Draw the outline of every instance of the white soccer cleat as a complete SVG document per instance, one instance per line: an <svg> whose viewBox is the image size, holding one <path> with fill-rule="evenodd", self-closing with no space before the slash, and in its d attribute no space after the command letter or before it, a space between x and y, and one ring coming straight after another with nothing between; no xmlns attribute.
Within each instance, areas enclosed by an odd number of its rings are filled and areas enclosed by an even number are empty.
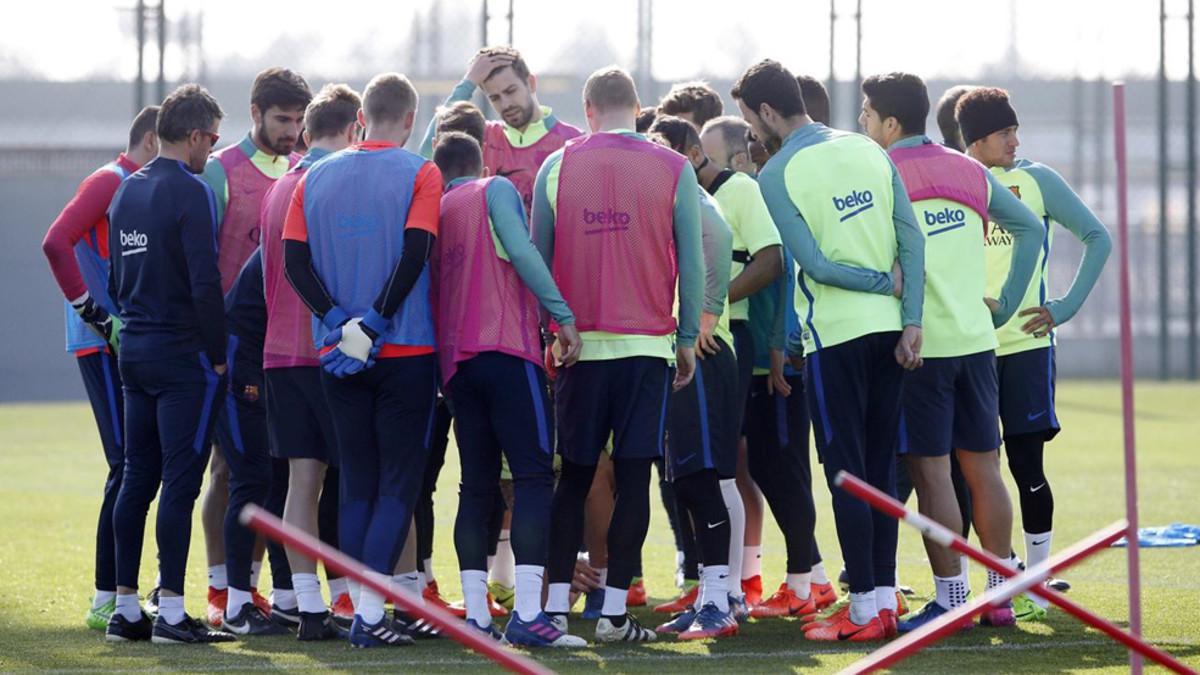
<svg viewBox="0 0 1200 675"><path fill-rule="evenodd" d="M656 633L641 626L639 622L630 614L626 614L624 623L620 627L614 626L611 620L605 617L600 618L597 623L595 636L596 642L654 642L657 638Z"/></svg>

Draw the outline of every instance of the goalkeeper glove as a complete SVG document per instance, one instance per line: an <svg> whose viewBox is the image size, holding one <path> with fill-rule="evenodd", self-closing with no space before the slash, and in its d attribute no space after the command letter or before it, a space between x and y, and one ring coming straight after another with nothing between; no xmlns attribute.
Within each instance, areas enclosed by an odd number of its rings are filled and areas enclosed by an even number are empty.
<svg viewBox="0 0 1200 675"><path fill-rule="evenodd" d="M322 356L322 364L326 371L340 378L358 373L374 364L374 357L378 352L382 342L382 336L389 322L372 309L365 317L351 319L328 334L324 340L324 345L335 347Z"/></svg>
<svg viewBox="0 0 1200 675"><path fill-rule="evenodd" d="M108 344L113 354L117 353L119 345L119 334L122 324L118 317L111 315L91 297L89 293L85 293L81 298L72 303L72 306L80 317L89 328Z"/></svg>

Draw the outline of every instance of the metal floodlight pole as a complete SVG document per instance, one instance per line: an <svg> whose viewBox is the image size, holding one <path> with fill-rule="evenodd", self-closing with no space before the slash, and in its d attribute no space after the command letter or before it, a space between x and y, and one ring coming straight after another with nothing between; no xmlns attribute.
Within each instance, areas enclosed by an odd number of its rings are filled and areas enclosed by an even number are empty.
<svg viewBox="0 0 1200 675"><path fill-rule="evenodd" d="M1170 296L1169 271L1169 203L1168 199L1169 161L1168 131L1169 115L1169 91L1166 70L1166 33L1167 23L1166 0L1160 0L1159 33L1158 116L1158 174L1159 202L1158 215L1159 219L1158 244L1158 296L1159 378L1164 381L1170 377L1170 347L1169 324Z"/></svg>
<svg viewBox="0 0 1200 675"><path fill-rule="evenodd" d="M851 93L851 99L852 104L850 107L851 115L853 118L853 111L856 109L854 104L860 95L862 80L862 45L863 41L862 24L862 0L857 0L855 13L856 35L854 88ZM856 121L852 120L847 128L856 129L857 127Z"/></svg>
<svg viewBox="0 0 1200 675"><path fill-rule="evenodd" d="M165 57L167 41L167 26L165 10L165 0L159 0L157 8L157 31L158 53L158 73L156 87L156 103L161 103L166 97L165 62Z"/></svg>
<svg viewBox="0 0 1200 675"><path fill-rule="evenodd" d="M1187 149L1187 262L1188 378L1195 381L1200 377L1200 354L1198 348L1197 283L1197 229L1197 129L1195 51L1195 21L1194 0L1188 0L1187 22L1188 26L1188 75L1186 91Z"/></svg>
<svg viewBox="0 0 1200 675"><path fill-rule="evenodd" d="M830 0L829 27L829 69L826 87L829 98L829 109L830 123L833 124L836 119L835 110L835 106L837 101L836 88L835 59L835 45L837 16L836 9L836 0Z"/></svg>
<svg viewBox="0 0 1200 675"><path fill-rule="evenodd" d="M507 36L509 45L512 46L514 42L514 0L509 0L506 18L507 18L508 28Z"/></svg>
<svg viewBox="0 0 1200 675"><path fill-rule="evenodd" d="M135 114L145 106L144 89L144 51L146 38L145 15L145 0L137 0L134 8L137 52L137 71L134 86L134 110Z"/></svg>

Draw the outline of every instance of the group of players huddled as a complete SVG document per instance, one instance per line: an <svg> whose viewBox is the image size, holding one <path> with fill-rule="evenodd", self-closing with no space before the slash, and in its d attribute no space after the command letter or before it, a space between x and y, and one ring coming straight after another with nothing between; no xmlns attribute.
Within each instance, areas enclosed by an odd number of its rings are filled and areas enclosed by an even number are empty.
<svg viewBox="0 0 1200 675"><path fill-rule="evenodd" d="M972 524L984 549L1019 566L1011 540L1013 513L998 457L1002 439L1019 494L1027 564L1048 559L1054 500L1043 469L1043 444L1056 435L1054 329L1074 316L1096 281L1112 246L1104 227L1053 169L1016 157L1018 118L1005 90L956 86L937 105L942 144L924 134L930 103L924 82L908 72L871 76L862 85L861 135L828 127L828 97L819 82L766 59L745 71L730 93L741 115L723 115L721 96L703 81L675 85L656 107L643 107L630 75L616 66L593 72L582 91L587 133L538 104L536 78L512 47L483 48L429 126L418 155L403 149L414 129L419 95L405 75L381 73L360 93L332 83L313 94L302 76L281 67L262 71L251 89L252 132L215 153L224 111L204 88L189 83L135 117L125 153L89 176L46 234L44 251L66 300L67 350L76 354L110 466L96 536L95 595L86 622L115 642L204 643L296 631L300 640L347 639L357 647L397 646L440 636L436 626L386 606L383 594L327 572L328 602L314 561L270 541L271 600L258 591L264 544L237 517L252 502L361 561L418 602L442 604L497 641L525 647L583 647L566 622L579 597L598 642L734 636L749 618L794 617L807 640L874 641L914 629L968 601L967 567L957 554L926 540L936 598L909 614L896 577L897 522L836 488L830 489L848 599L839 602L816 545L809 432L828 480L844 470L905 501L915 488L921 513L965 535ZM640 625L627 607L647 604L640 554L649 525L652 465L675 538L679 597L654 609L672 616L654 631ZM451 605L440 596L433 570L433 495L453 425L462 468L454 533L464 600ZM189 617L182 602L193 511L208 466L211 480L202 506L210 584L205 622ZM1068 293L1051 300L1045 280L1054 221L1086 244ZM786 579L765 598L760 573L764 497L786 541ZM144 603L137 590L147 512L157 494L158 577ZM1042 599L1024 595L981 616L989 627L1045 617ZM499 120L489 121L469 99L481 88Z"/></svg>

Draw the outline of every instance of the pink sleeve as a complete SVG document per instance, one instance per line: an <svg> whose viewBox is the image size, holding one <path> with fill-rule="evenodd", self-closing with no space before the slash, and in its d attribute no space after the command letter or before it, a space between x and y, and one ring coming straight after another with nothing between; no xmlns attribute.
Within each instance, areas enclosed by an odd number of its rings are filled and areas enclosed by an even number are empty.
<svg viewBox="0 0 1200 675"><path fill-rule="evenodd" d="M110 171L97 171L82 182L74 196L51 225L43 241L42 247L58 285L66 298L70 301L81 296L88 290L79 269L74 253L74 246L106 216L107 209L121 182L120 177ZM107 250L107 241L100 244L102 250Z"/></svg>

